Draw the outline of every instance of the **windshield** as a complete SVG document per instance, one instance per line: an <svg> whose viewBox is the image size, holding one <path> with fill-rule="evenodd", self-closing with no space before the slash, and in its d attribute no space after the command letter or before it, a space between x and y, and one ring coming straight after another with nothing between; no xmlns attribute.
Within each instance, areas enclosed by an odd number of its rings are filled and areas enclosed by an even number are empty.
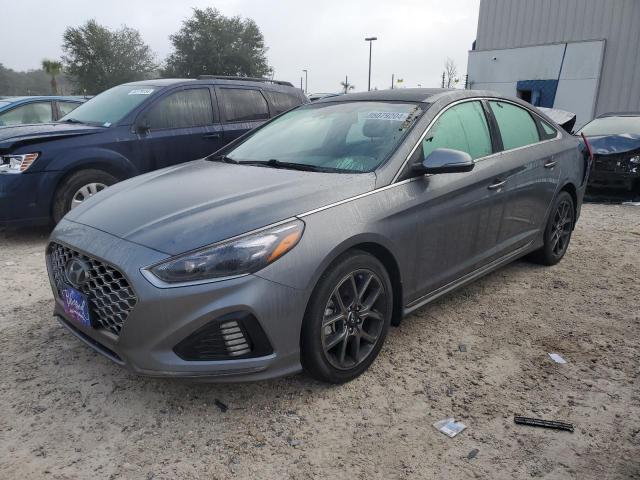
<svg viewBox="0 0 640 480"><path fill-rule="evenodd" d="M631 134L640 135L640 116L613 116L609 117L597 118L583 127L578 133L583 133L588 136L612 135Z"/></svg>
<svg viewBox="0 0 640 480"><path fill-rule="evenodd" d="M105 91L81 105L60 119L60 122L74 122L100 125L106 127L108 127L124 118L127 114L159 89L158 87L134 85L120 85Z"/></svg>
<svg viewBox="0 0 640 480"><path fill-rule="evenodd" d="M342 102L306 105L281 116L256 132L240 145L226 153L225 159L241 162L279 162L309 166L320 171L357 172L372 172L392 153L422 112L420 104L383 102Z"/></svg>

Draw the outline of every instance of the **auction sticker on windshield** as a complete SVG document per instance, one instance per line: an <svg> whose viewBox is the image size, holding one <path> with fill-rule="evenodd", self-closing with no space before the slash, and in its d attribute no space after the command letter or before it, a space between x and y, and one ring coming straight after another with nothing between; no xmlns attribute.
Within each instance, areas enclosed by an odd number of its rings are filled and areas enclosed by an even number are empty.
<svg viewBox="0 0 640 480"><path fill-rule="evenodd" d="M389 120L396 121L405 121L408 117L408 113L402 112L382 111L384 112L367 112L364 117L366 119Z"/></svg>
<svg viewBox="0 0 640 480"><path fill-rule="evenodd" d="M65 287L62 292L62 296L65 312L71 320L85 327L91 327L89 308L89 304L86 295L79 291L71 287Z"/></svg>
<svg viewBox="0 0 640 480"><path fill-rule="evenodd" d="M149 94L153 93L154 89L150 88L146 88L148 89L136 89L132 90L127 94L130 95L151 95Z"/></svg>

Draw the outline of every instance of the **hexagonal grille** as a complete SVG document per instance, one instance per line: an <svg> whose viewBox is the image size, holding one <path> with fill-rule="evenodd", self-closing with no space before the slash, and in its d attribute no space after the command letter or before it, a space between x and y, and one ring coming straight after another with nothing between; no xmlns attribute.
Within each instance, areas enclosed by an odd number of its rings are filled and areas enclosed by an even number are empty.
<svg viewBox="0 0 640 480"><path fill-rule="evenodd" d="M50 261L52 272L58 293L60 297L65 284L69 284L65 272L65 267L70 259L78 258L89 264L89 280L78 289L86 295L90 303L92 321L95 327L107 329L118 336L130 312L137 302L137 298L129 283L119 270L98 260L56 243L52 243L49 249Z"/></svg>

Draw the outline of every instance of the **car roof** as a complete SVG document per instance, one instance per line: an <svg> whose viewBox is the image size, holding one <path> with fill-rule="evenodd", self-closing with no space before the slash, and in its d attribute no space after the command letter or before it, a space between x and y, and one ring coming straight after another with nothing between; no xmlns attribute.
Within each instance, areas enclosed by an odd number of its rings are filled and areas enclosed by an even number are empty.
<svg viewBox="0 0 640 480"><path fill-rule="evenodd" d="M435 95L450 92L454 90L430 88L396 88L398 89L376 90L364 92L352 93L344 95L319 99L314 103L352 101L396 101L419 102L429 102L429 98Z"/></svg>
<svg viewBox="0 0 640 480"><path fill-rule="evenodd" d="M615 117L631 117L640 116L640 112L609 112L597 116L596 118Z"/></svg>
<svg viewBox="0 0 640 480"><path fill-rule="evenodd" d="M284 91L299 90L298 88L287 85L266 79L262 80L242 79L239 77L225 78L221 77L217 78L210 78L189 79L181 78L159 78L126 83L122 85L135 86L140 86L163 87L195 84L210 85L214 84L223 85L227 84L234 85L259 86L268 89Z"/></svg>

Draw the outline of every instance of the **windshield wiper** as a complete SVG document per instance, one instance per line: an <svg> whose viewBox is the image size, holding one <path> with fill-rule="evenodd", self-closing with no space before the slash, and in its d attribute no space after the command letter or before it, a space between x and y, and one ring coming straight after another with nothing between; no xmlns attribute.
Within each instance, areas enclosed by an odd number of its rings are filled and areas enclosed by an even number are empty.
<svg viewBox="0 0 640 480"><path fill-rule="evenodd" d="M290 169L295 170L316 172L321 171L326 171L325 169L312 165L280 161L276 159L272 159L264 161L242 161L237 163L245 165L254 165L265 166L275 168Z"/></svg>
<svg viewBox="0 0 640 480"><path fill-rule="evenodd" d="M62 122L67 123L85 123L74 118L69 118L64 120L60 121Z"/></svg>

